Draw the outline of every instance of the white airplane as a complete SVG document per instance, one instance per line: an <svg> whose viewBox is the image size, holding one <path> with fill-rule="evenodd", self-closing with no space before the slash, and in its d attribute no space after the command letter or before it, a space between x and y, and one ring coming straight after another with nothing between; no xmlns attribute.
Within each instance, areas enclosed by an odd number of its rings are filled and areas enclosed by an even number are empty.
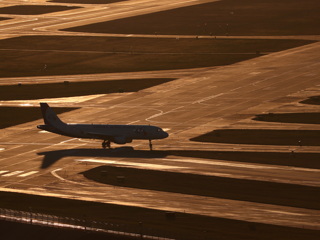
<svg viewBox="0 0 320 240"><path fill-rule="evenodd" d="M108 147L110 149L111 145L111 141L117 144L124 144L132 142L132 140L137 139L144 139L149 140L149 146L152 151L152 144L151 140L156 139L163 139L169 137L168 133L164 131L160 128L155 126L145 125L122 125L88 124L68 124L63 122L49 106L47 103L40 103L42 113L45 125L38 125L37 128L50 132L70 137L77 138L99 139L103 140L102 147L104 148Z"/></svg>

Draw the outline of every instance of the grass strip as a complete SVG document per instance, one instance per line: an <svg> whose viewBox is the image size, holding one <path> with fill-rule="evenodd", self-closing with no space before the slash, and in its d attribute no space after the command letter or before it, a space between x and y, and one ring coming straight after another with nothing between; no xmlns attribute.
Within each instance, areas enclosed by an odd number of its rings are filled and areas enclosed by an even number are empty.
<svg viewBox="0 0 320 240"><path fill-rule="evenodd" d="M241 144L269 145L280 145L303 146L319 146L320 144L319 140L320 134L320 130L290 130L256 129L222 129L216 130L191 139L189 140L193 141L222 143Z"/></svg>
<svg viewBox="0 0 320 240"><path fill-rule="evenodd" d="M147 229L152 229L156 232L169 233L173 234L179 239L220 239L224 240L255 239L267 240L274 239L293 240L318 239L318 231L314 230L303 229L249 222L220 218L209 217L184 213L177 213L175 220L168 220L166 217L166 212L162 211L149 209L94 202L48 197L18 193L0 192L1 203L0 207L24 211L30 211L30 207L33 212L56 215L62 217L85 218L89 220L104 221L109 223L122 224L141 224Z"/></svg>
<svg viewBox="0 0 320 240"><path fill-rule="evenodd" d="M70 10L80 8L80 7L72 6L68 6L48 5L14 5L16 6L11 6L0 8L0 14L7 14L26 15L34 15L43 14L61 11Z"/></svg>
<svg viewBox="0 0 320 240"><path fill-rule="evenodd" d="M320 196L319 188L315 187L269 182L240 179L236 179L193 174L151 170L108 166L101 166L89 170L83 173L85 177L91 180L109 185L151 190L204 196L253 202L302 208L320 209L320 204L318 200ZM123 177L119 180L119 176Z"/></svg>
<svg viewBox="0 0 320 240"><path fill-rule="evenodd" d="M231 64L241 61L251 59L269 53L312 43L312 41L293 40L233 39L160 39L138 38L94 37L29 36L0 40L0 50L1 54L0 65L0 77L12 77L35 76L58 75L89 74L115 72L128 72L179 69L219 66Z"/></svg>
<svg viewBox="0 0 320 240"><path fill-rule="evenodd" d="M174 80L170 78L153 78L149 79L132 79L100 81L82 82L63 82L59 83L37 84L9 85L4 85L0 86L0 100L17 100L49 98L71 97L78 96L90 95L99 94L103 94L123 92L135 92L147 88L151 87Z"/></svg>
<svg viewBox="0 0 320 240"><path fill-rule="evenodd" d="M155 35L160 34L183 35L228 35L261 36L315 35L320 35L320 30L318 26L320 21L319 8L319 0L306 0L302 2L299 0L244 0L240 1L236 0L224 0L220 1L191 6L165 11L138 16L70 28L63 30L82 32L107 33L138 34L151 34Z"/></svg>
<svg viewBox="0 0 320 240"><path fill-rule="evenodd" d="M264 114L257 115L257 116L253 118L253 120L271 122L293 123L312 124L320 124L320 113L315 112L311 112L309 113L284 113L278 114L274 113Z"/></svg>
<svg viewBox="0 0 320 240"><path fill-rule="evenodd" d="M1 118L0 123L0 129L1 129L32 121L42 118L42 116L40 108L30 107L0 107L0 114ZM77 109L78 108L55 108L55 112L58 114L70 111Z"/></svg>

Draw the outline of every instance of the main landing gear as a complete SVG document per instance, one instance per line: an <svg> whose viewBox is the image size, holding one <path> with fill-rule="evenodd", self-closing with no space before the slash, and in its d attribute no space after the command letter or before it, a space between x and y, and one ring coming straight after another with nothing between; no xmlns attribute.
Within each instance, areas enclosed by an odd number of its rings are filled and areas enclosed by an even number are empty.
<svg viewBox="0 0 320 240"><path fill-rule="evenodd" d="M110 149L111 148L111 144L110 140L104 140L102 144L103 149L107 149L106 148Z"/></svg>
<svg viewBox="0 0 320 240"><path fill-rule="evenodd" d="M149 141L149 145L150 151L154 150L152 148L152 143L150 138Z"/></svg>

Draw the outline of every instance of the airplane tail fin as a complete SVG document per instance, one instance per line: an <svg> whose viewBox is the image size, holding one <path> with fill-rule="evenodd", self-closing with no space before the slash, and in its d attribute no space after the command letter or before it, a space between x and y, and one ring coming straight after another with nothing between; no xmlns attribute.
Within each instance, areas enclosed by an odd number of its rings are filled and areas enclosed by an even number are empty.
<svg viewBox="0 0 320 240"><path fill-rule="evenodd" d="M64 124L52 109L47 103L40 103L43 119L45 124L53 126Z"/></svg>

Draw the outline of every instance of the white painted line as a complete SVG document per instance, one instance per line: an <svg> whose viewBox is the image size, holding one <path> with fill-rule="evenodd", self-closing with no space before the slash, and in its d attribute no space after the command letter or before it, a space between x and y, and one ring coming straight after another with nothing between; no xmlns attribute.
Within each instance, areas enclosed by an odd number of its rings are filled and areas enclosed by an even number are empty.
<svg viewBox="0 0 320 240"><path fill-rule="evenodd" d="M83 162L99 163L106 164L121 165L128 166L141 167L147 169L171 169L186 168L184 167L173 166L165 165L154 164L142 163L131 162L119 161L101 160L97 159L82 159L76 161Z"/></svg>
<svg viewBox="0 0 320 240"><path fill-rule="evenodd" d="M70 139L63 141L57 144L63 144L70 141L75 140L77 138L73 138L71 139Z"/></svg>
<svg viewBox="0 0 320 240"><path fill-rule="evenodd" d="M3 177L8 177L23 173L25 171L13 171L15 172L8 173L4 175L1 176Z"/></svg>
<svg viewBox="0 0 320 240"><path fill-rule="evenodd" d="M0 148L0 152L1 151L5 150L5 148Z"/></svg>
<svg viewBox="0 0 320 240"><path fill-rule="evenodd" d="M221 94L214 95L204 98L201 99L193 102L192 104L199 103L203 103L201 102L207 101L220 96L224 94L225 93L219 93Z"/></svg>
<svg viewBox="0 0 320 240"><path fill-rule="evenodd" d="M0 175L6 173L10 171L8 171L0 171Z"/></svg>
<svg viewBox="0 0 320 240"><path fill-rule="evenodd" d="M57 178L61 180L62 181L68 182L73 184L77 184L85 186L89 186L87 184L76 182L65 179L60 176L55 172L57 172L62 170L62 168L57 168L59 169L56 169L52 171L51 172L52 175Z"/></svg>
<svg viewBox="0 0 320 240"><path fill-rule="evenodd" d="M259 165L242 163L238 163L223 161L213 160L215 161L210 161L195 159L184 159L166 158L161 159L164 160L178 162L182 162L189 163L202 164L218 166L233 167L243 168L256 169L277 169L278 167L263 165Z"/></svg>
<svg viewBox="0 0 320 240"><path fill-rule="evenodd" d="M157 117L162 116L166 114L174 112L179 109L183 108L186 106L182 106L178 107L166 112L161 111L163 110L154 109L160 112L158 113L153 115L145 119L147 121L151 121L150 119L156 118Z"/></svg>
<svg viewBox="0 0 320 240"><path fill-rule="evenodd" d="M125 124L127 125L131 125L140 121L141 120L136 120L138 121L133 121L129 123Z"/></svg>
<svg viewBox="0 0 320 240"><path fill-rule="evenodd" d="M11 25L23 23L27 22L36 21L39 19L37 18L32 18L34 19L29 19L21 21L16 21L3 24L4 23L0 24L3 26L7 25Z"/></svg>
<svg viewBox="0 0 320 240"><path fill-rule="evenodd" d="M33 106L33 105L29 103L24 103L26 104L18 104L22 107Z"/></svg>
<svg viewBox="0 0 320 240"><path fill-rule="evenodd" d="M60 168L58 169L56 169L51 172L52 175L59 179L63 181L65 181L65 179L59 176L59 174L58 176L56 172L59 171L63 170Z"/></svg>
<svg viewBox="0 0 320 240"><path fill-rule="evenodd" d="M36 173L38 173L38 171L31 171L26 173L25 173L18 176L19 177L26 177L32 175Z"/></svg>

